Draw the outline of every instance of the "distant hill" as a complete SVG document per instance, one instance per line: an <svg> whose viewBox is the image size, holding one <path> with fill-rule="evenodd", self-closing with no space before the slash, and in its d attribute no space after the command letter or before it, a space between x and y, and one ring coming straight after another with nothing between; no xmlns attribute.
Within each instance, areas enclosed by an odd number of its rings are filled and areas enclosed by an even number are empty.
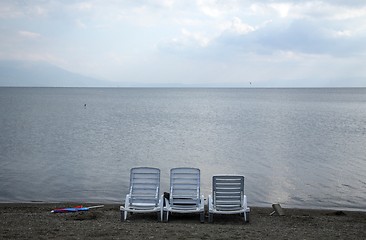
<svg viewBox="0 0 366 240"><path fill-rule="evenodd" d="M0 86L23 87L97 87L108 86L108 81L107 83L100 80L78 74L74 73L68 71L53 65L47 63L41 62L15 61L0 61Z"/></svg>

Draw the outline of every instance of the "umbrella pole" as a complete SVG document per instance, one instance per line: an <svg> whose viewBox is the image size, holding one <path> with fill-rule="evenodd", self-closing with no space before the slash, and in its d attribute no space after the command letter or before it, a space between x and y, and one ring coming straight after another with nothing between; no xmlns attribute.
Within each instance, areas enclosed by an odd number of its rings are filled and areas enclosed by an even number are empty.
<svg viewBox="0 0 366 240"><path fill-rule="evenodd" d="M94 206L86 207L89 209L96 208L100 208L105 206L103 205L96 205L98 206Z"/></svg>

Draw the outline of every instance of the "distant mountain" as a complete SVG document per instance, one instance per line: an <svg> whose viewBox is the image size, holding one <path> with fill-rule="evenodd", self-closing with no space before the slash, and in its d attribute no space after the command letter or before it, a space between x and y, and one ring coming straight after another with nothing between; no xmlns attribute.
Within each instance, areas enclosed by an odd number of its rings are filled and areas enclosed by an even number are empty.
<svg viewBox="0 0 366 240"><path fill-rule="evenodd" d="M107 83L100 80L74 73L68 71L53 65L47 63L41 62L15 61L0 61L0 86L25 87L97 87L108 86L108 81Z"/></svg>

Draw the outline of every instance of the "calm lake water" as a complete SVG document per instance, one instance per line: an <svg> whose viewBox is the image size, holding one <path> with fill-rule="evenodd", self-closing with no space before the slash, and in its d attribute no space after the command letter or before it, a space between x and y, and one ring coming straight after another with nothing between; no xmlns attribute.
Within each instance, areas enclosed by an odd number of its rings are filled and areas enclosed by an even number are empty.
<svg viewBox="0 0 366 240"><path fill-rule="evenodd" d="M128 189L130 168L137 166L153 166L161 169L161 191L169 191L169 170L174 167L187 166L201 168L202 192L207 196L211 190L211 177L216 174L245 174L245 189L250 206L268 206L273 203L281 203L284 207L325 208L366 211L366 89L206 89L80 88L0 88L0 202L29 202L34 201L57 202L97 202L112 203L123 202Z"/></svg>

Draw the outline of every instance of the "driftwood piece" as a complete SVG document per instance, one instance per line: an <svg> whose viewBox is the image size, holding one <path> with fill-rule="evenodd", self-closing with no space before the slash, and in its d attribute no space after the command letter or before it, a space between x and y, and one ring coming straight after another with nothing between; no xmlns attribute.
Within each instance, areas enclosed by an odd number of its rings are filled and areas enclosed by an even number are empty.
<svg viewBox="0 0 366 240"><path fill-rule="evenodd" d="M280 216L284 216L285 214L284 210L283 209L280 205L281 204L272 204L272 208L275 210L271 213L270 212L271 217L274 213L276 213Z"/></svg>

